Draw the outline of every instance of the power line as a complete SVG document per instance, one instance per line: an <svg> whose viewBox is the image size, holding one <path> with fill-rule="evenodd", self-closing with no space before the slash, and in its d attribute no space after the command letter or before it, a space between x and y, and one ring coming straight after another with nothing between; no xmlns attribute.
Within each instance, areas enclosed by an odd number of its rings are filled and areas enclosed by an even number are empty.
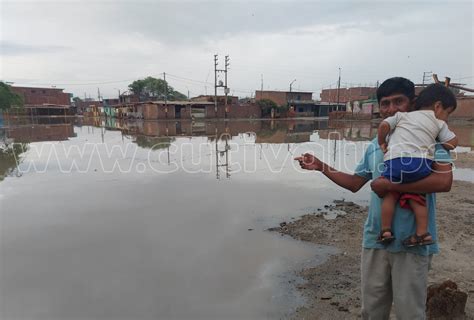
<svg viewBox="0 0 474 320"><path fill-rule="evenodd" d="M472 76L466 76L458 78L452 79L455 80L459 80L470 79L474 78L474 76L470 75Z"/></svg>

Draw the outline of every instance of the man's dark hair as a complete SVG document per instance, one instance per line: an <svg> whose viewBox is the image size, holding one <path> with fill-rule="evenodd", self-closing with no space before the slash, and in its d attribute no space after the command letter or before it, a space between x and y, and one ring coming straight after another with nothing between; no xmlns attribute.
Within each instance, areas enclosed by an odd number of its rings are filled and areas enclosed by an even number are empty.
<svg viewBox="0 0 474 320"><path fill-rule="evenodd" d="M450 89L445 86L441 84L431 84L422 90L416 100L415 105L415 110L423 109L432 107L437 101L441 102L443 109L446 109L452 107L456 110L457 104L456 97Z"/></svg>
<svg viewBox="0 0 474 320"><path fill-rule="evenodd" d="M402 94L409 98L411 102L415 96L415 87L413 82L405 78L401 77L394 77L386 80L378 87L377 92L377 99L379 103L382 98L395 94Z"/></svg>

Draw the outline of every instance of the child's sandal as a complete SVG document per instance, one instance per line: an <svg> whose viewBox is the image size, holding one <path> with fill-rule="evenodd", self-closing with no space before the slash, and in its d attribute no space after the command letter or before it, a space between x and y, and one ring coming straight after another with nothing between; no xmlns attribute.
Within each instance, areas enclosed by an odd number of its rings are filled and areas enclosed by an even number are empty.
<svg viewBox="0 0 474 320"><path fill-rule="evenodd" d="M434 244L436 242L432 239L432 235L428 232L424 234L419 236L415 234L403 240L402 244L406 247L410 248L411 247L421 246L430 245ZM431 237L431 239L425 239L429 237Z"/></svg>
<svg viewBox="0 0 474 320"><path fill-rule="evenodd" d="M393 233L391 229L390 228L386 228L381 230L379 235L377 239L377 243L387 245L394 241L396 239L393 235ZM390 232L390 236L385 236L384 238L384 233L386 232Z"/></svg>

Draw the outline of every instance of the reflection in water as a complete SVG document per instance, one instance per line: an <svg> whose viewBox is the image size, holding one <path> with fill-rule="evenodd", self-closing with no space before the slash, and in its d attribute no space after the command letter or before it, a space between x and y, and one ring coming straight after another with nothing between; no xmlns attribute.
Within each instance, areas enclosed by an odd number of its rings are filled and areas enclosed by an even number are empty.
<svg viewBox="0 0 474 320"><path fill-rule="evenodd" d="M19 177L22 174L17 170L18 164L22 161L21 156L26 150L27 152L28 144L26 143L15 143L13 139L8 138L6 132L0 127L0 181L3 181L6 176L15 176Z"/></svg>
<svg viewBox="0 0 474 320"><path fill-rule="evenodd" d="M224 134L220 136L220 139L225 141L223 142L225 142L223 150L219 150L218 140L216 137L215 147L216 145L216 179L220 179L221 168L224 168L225 172L225 176L226 178L230 178L229 162L229 150L231 150L231 148L228 143L229 139L232 139L230 135L228 134Z"/></svg>

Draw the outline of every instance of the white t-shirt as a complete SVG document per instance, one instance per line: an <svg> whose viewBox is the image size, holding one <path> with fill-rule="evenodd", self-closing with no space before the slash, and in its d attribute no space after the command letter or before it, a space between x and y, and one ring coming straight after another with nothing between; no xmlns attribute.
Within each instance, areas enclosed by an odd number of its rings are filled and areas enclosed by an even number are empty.
<svg viewBox="0 0 474 320"><path fill-rule="evenodd" d="M437 119L433 110L420 110L409 112L397 112L394 116L384 119L390 126L391 132L388 138L388 150L384 157L384 161L401 157L412 157L433 159L436 141L437 139L440 143L444 143L454 138L455 134L449 130L448 126L445 121Z"/></svg>

